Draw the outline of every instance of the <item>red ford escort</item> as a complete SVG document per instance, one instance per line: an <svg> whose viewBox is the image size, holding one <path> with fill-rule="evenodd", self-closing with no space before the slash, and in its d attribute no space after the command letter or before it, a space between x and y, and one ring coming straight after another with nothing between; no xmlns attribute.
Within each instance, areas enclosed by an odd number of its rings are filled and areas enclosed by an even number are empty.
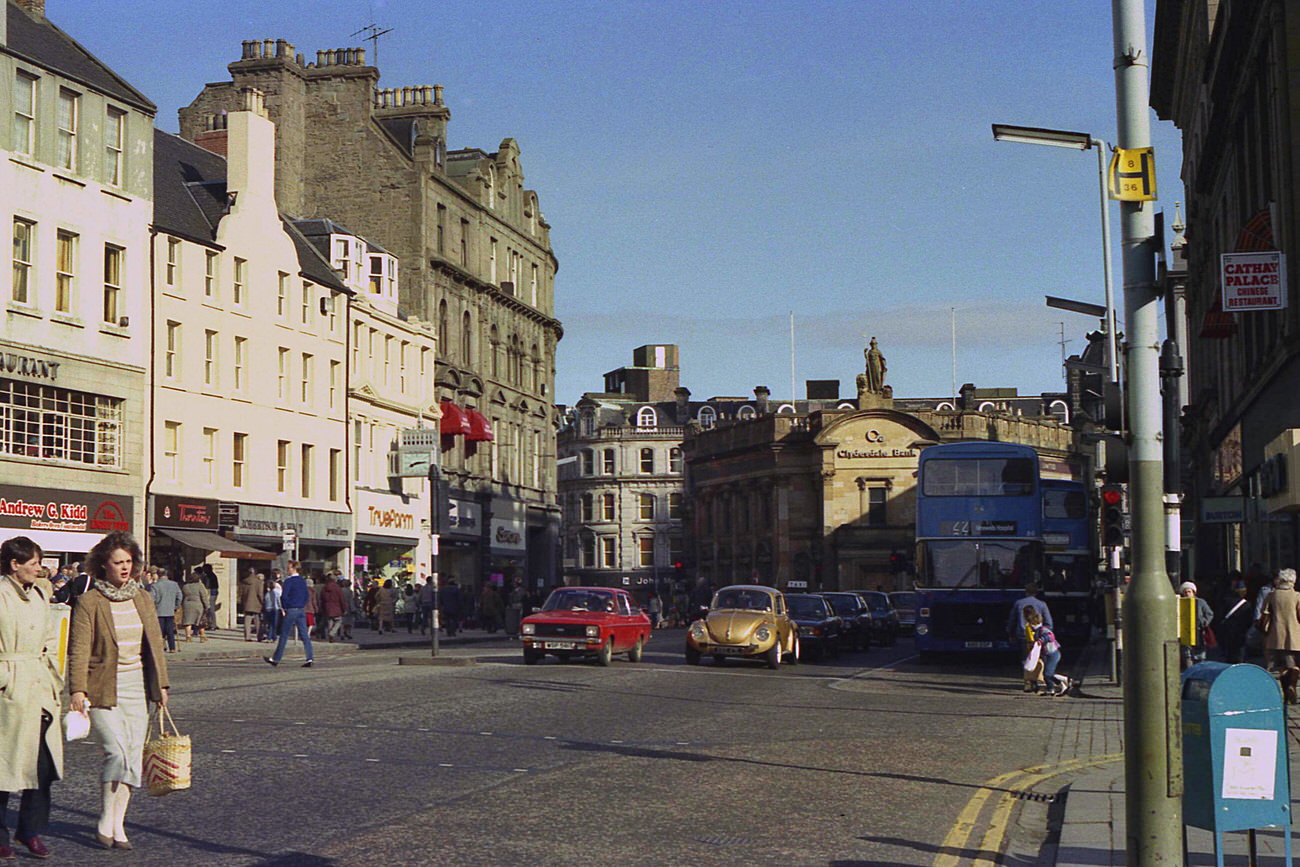
<svg viewBox="0 0 1300 867"><path fill-rule="evenodd" d="M639 662L651 634L651 623L626 590L599 587L564 587L553 590L540 611L523 619L521 626L524 663L534 664L549 653L563 660L575 657L594 657L600 665L609 665L614 654L626 652L631 662Z"/></svg>

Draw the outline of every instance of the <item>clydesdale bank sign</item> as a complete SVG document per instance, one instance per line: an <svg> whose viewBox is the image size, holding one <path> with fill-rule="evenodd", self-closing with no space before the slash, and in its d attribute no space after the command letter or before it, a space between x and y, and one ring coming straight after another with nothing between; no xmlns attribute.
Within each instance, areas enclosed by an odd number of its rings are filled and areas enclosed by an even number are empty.
<svg viewBox="0 0 1300 867"><path fill-rule="evenodd" d="M88 492L42 489L0 484L0 526L6 530L38 530L92 533L131 532L132 498Z"/></svg>

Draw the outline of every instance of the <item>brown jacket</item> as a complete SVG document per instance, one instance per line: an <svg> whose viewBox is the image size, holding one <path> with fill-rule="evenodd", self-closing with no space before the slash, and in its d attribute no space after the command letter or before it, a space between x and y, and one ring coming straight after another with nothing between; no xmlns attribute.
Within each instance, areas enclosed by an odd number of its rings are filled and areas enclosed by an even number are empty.
<svg viewBox="0 0 1300 867"><path fill-rule="evenodd" d="M116 681L118 660L118 649L110 602L100 591L92 589L81 596L73 613L68 656L68 685L70 693L85 692L92 707L114 707L117 703ZM154 604L148 592L142 589L133 599L143 627L141 655L143 661L147 698L156 702L161 700L162 689L169 686L163 639Z"/></svg>

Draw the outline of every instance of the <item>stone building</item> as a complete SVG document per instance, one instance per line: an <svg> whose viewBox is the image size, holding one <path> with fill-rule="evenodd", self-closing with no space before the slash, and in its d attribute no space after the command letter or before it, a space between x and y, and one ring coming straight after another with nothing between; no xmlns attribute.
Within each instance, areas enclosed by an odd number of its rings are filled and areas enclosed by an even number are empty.
<svg viewBox="0 0 1300 867"><path fill-rule="evenodd" d="M1273 0L1250 3L1203 3L1163 0L1156 6L1150 103L1160 117L1176 124L1183 136L1181 175L1186 192L1186 274L1183 283L1187 345L1181 348L1188 380L1183 419L1185 485L1183 549L1196 557L1187 569L1200 580L1257 564L1268 571L1296 565L1300 485L1294 471L1300 439L1300 350L1296 268L1287 273L1280 308L1234 312L1223 307L1220 254L1279 251L1287 257L1300 243L1295 154L1300 113L1300 78L1294 73L1300 57L1300 23L1291 4Z"/></svg>
<svg viewBox="0 0 1300 867"><path fill-rule="evenodd" d="M223 157L178 137L158 131L155 145L153 415L154 436L148 492L151 560L178 570L205 561L219 578L218 624L234 625L236 576L285 556L284 531L293 532L296 556L312 571L349 566L353 534L348 477L347 381L348 297L353 291L299 231L279 214L274 197L275 127L265 116L260 93L251 89L242 93L242 107L226 115L220 135L206 139Z"/></svg>
<svg viewBox="0 0 1300 867"><path fill-rule="evenodd" d="M520 575L538 587L556 581L558 517L554 455L554 357L563 329L554 316L554 278L558 266L536 192L525 188L518 144L507 137L495 151L446 149L450 111L438 86L379 88L379 69L366 64L363 48L319 51L311 63L284 40L245 41L240 58L228 66L231 81L209 84L180 114L182 136L200 142L235 104L241 87L259 88L281 135L277 156L277 197L282 210L298 218L329 217L391 252L403 263L399 284L399 310L436 325L439 348L435 385L443 408L442 471L453 483L454 531L442 540L442 572L473 586L490 574L500 581Z"/></svg>
<svg viewBox="0 0 1300 867"><path fill-rule="evenodd" d="M149 227L153 206L153 103L46 18L44 0L5 1L0 13L0 211L12 241L7 245L10 262L0 269L0 297L5 323L0 333L0 534L31 536L52 557L77 560L108 530L140 531L144 524L145 456L148 450L149 288Z"/></svg>

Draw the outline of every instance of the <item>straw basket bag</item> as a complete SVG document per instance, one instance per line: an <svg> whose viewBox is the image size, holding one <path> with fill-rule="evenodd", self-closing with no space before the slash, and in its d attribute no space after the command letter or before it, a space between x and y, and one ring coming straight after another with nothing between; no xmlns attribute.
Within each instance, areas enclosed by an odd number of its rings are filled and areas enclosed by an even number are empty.
<svg viewBox="0 0 1300 867"><path fill-rule="evenodd" d="M160 796L176 791L191 788L191 738L180 734L167 708L159 706L149 721L143 753L143 776L150 796ZM153 732L155 720L159 726L156 737Z"/></svg>

